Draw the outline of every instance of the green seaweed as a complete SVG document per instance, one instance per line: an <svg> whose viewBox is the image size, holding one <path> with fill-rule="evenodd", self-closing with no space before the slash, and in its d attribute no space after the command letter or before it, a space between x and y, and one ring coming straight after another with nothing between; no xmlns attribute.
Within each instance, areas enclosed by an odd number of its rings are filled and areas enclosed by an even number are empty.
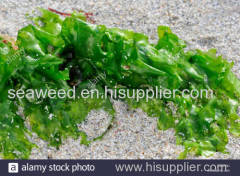
<svg viewBox="0 0 240 176"><path fill-rule="evenodd" d="M83 88L89 88L90 81L103 72L107 77L98 81L92 89L96 89L104 95L104 87L133 89L140 88L145 90L159 86L166 89L190 90L197 89L214 90L212 99L205 98L197 99L191 98L188 92L184 98L178 92L175 98L149 99L149 101L124 98L120 99L126 102L132 109L141 108L148 116L157 118L159 130L176 129L177 144L185 146L185 151L180 154L179 158L185 158L189 154L209 156L215 152L227 153L225 147L228 142L227 131L235 136L240 137L240 119L237 113L237 109L239 105L240 89L240 82L231 70L233 65L217 54L215 48L208 51L193 50L185 51L186 43L180 39L167 26L158 26L158 33L159 41L155 44L149 43L147 36L140 33L88 23L83 15L75 13L68 17L63 18L56 14L41 8L42 16L33 18L34 25L29 25L19 30L16 44L19 49L15 51L9 43L0 38L0 150L4 158L28 158L32 148L36 146L30 142L28 138L33 132L53 146L58 148L64 139L70 136L75 138L82 137L81 143L87 145L96 140L102 138L112 125L114 118L114 110L109 96L105 99L95 97L86 99L82 98L73 100L65 99L35 98L13 99L9 100L8 89L62 89L66 90L75 87L78 94ZM107 130L97 138L89 139L83 131L79 131L77 125L83 122L90 111L102 108L112 116ZM24 121L29 123L30 129L26 128ZM23 109L22 116L19 109Z"/></svg>

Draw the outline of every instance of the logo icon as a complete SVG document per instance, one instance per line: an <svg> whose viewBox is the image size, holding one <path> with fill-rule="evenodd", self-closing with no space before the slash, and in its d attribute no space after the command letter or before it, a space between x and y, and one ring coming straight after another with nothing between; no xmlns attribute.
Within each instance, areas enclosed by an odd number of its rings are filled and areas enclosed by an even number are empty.
<svg viewBox="0 0 240 176"><path fill-rule="evenodd" d="M8 163L8 173L18 173L18 163Z"/></svg>

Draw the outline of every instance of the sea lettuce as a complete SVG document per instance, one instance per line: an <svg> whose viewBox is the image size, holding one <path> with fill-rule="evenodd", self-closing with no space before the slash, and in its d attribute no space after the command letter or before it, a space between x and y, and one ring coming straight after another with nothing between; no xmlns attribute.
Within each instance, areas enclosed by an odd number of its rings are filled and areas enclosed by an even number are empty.
<svg viewBox="0 0 240 176"><path fill-rule="evenodd" d="M39 137L47 141L52 146L59 147L64 139L70 136L74 138L82 137L81 143L87 145L92 141L99 139L110 129L114 120L114 110L109 95L105 99L96 97L85 99L52 99L48 98L36 99L11 99L7 97L9 89L62 89L67 90L75 87L78 94L83 89L97 89L100 93L105 94L104 87L113 88L125 88L131 90L138 88L145 90L156 86L172 90L177 89L181 91L185 89L191 90L198 89L214 90L212 99L205 98L199 99L191 98L189 94L184 97L178 92L175 98L153 98L148 101L125 98L120 99L128 104L130 108L141 108L148 116L157 118L159 130L175 129L176 133L177 144L184 145L185 149L179 157L184 159L189 154L209 156L215 152L227 152L225 147L228 142L227 131L235 136L240 137L240 119L237 113L237 109L239 105L240 89L240 80L230 71L234 63L230 63L221 56L217 56L215 48L208 51L195 50L185 51L186 43L175 35L168 26L158 26L158 40L157 44L150 43L146 35L132 31L115 28L108 28L103 25L97 25L89 23L84 15L76 13L64 18L48 10L40 9L43 15L32 19L34 23L19 30L16 43L18 50L14 49L10 43L1 38L0 43L0 129L0 150L4 158L28 158L32 148L36 146L29 141L32 132L36 133ZM88 139L86 132L78 130L78 125L84 121L90 111L95 109L103 109L111 115L108 127L101 135L93 139ZM106 74L105 78L98 81L93 87L89 87L90 81L100 74ZM30 129L26 128L25 122L30 124Z"/></svg>

